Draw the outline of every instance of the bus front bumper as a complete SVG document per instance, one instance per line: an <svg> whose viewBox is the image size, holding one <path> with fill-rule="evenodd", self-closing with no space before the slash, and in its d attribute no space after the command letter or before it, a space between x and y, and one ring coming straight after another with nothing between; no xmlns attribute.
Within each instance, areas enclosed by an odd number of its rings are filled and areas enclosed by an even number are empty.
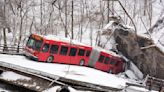
<svg viewBox="0 0 164 92"><path fill-rule="evenodd" d="M30 59L38 61L38 57L33 55L34 54L28 53L30 52L25 52L25 56Z"/></svg>

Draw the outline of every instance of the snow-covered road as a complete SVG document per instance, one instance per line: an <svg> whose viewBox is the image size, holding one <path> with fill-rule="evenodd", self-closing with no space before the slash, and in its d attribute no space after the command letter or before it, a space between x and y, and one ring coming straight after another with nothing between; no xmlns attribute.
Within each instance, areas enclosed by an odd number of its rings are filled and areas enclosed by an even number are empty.
<svg viewBox="0 0 164 92"><path fill-rule="evenodd" d="M8 63L19 66L30 69L34 70L39 71L45 72L51 75L56 75L62 77L64 77L68 79L72 79L77 81L81 81L85 82L99 85L104 86L108 86L110 87L122 89L126 87L126 82L131 83L133 82L127 79L121 78L120 78L115 75L106 73L101 71L86 67L77 66L71 65L58 64L50 63L46 63L34 61L28 59L23 56L11 55L0 54L0 61L1 65L4 61L4 63ZM147 91L146 89L143 90ZM143 92L145 91L140 91Z"/></svg>
<svg viewBox="0 0 164 92"><path fill-rule="evenodd" d="M32 69L45 72L50 74L55 75L62 77L69 78L67 79L72 79L85 82L96 84L104 86L108 86L116 88L121 88L125 87L126 83L128 80L116 77L115 75L110 74L97 70L91 68L78 66L70 65L59 64L49 63L45 63L34 61L29 60L23 56L9 55L0 54L0 61L7 62L5 63L10 63L16 65L21 66L23 67Z"/></svg>

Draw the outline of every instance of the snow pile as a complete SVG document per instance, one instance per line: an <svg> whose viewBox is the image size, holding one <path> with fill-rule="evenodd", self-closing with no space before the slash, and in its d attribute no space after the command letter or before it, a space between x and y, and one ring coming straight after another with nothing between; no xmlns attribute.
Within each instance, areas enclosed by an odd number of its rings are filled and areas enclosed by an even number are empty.
<svg viewBox="0 0 164 92"><path fill-rule="evenodd" d="M6 71L8 72L3 72L0 77L1 78L11 81L22 80L31 80L31 78L24 76L18 74L10 71L11 72Z"/></svg>
<svg viewBox="0 0 164 92"><path fill-rule="evenodd" d="M12 92L10 91L0 88L0 92Z"/></svg>
<svg viewBox="0 0 164 92"><path fill-rule="evenodd" d="M42 92L57 92L57 90L58 90L62 87L58 86L54 86L56 87L53 87ZM67 88L71 91L69 92L84 92L84 91L79 91L71 87L69 87ZM85 92L89 92L90 91L86 91Z"/></svg>
<svg viewBox="0 0 164 92"><path fill-rule="evenodd" d="M129 78L135 80L137 80L138 79L134 73L132 73L134 72L130 70L126 70L125 73L128 77Z"/></svg>
<svg viewBox="0 0 164 92"><path fill-rule="evenodd" d="M130 87L126 87L128 88L123 91L124 92L157 92L159 91L149 90L142 87L132 86L128 86Z"/></svg>
<svg viewBox="0 0 164 92"><path fill-rule="evenodd" d="M143 75L144 76L142 73L134 63L130 62L130 71L131 69L137 78L137 79L141 79L139 80L143 79Z"/></svg>

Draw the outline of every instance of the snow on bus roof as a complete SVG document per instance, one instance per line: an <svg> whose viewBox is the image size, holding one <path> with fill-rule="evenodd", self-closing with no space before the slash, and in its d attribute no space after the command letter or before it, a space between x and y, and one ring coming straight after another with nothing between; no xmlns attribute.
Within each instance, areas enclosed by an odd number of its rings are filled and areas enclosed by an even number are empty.
<svg viewBox="0 0 164 92"><path fill-rule="evenodd" d="M87 45L83 43L76 41L78 40L74 40L67 38L66 38L62 36L51 35L48 35L44 36L40 36L43 37L48 40L53 40L65 42L78 45L90 47L92 46L88 45Z"/></svg>
<svg viewBox="0 0 164 92"><path fill-rule="evenodd" d="M62 37L64 36L49 35L43 36L45 35L38 35L48 40L62 41L63 42L74 44L84 46L91 47L93 46L87 45L86 44L76 41L78 40L73 40L68 38ZM94 46L93 48L99 51L103 51L104 52L112 55L117 57L121 57L121 56L117 54L112 51L108 50L106 50L100 47Z"/></svg>
<svg viewBox="0 0 164 92"><path fill-rule="evenodd" d="M95 46L94 49L105 52L106 53L110 54L117 57L121 57L121 56L112 51L104 49L100 47Z"/></svg>

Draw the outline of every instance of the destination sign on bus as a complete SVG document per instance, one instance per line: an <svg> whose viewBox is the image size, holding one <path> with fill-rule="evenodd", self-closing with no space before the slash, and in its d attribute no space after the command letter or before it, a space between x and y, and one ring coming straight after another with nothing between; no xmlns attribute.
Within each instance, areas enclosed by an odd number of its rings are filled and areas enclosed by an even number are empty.
<svg viewBox="0 0 164 92"><path fill-rule="evenodd" d="M43 40L43 38L37 35L32 34L32 37L38 40Z"/></svg>

